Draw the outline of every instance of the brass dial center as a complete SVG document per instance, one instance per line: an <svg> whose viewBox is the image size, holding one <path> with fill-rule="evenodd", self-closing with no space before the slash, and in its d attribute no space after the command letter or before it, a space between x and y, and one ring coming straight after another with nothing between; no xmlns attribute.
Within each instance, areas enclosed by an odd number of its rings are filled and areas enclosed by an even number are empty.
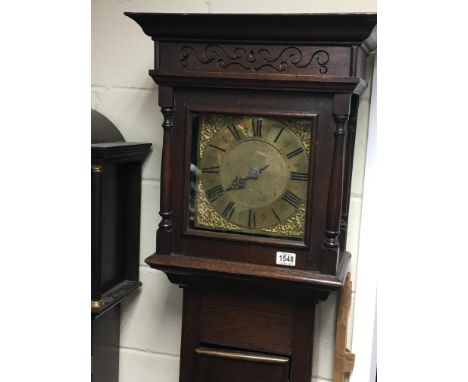
<svg viewBox="0 0 468 382"><path fill-rule="evenodd" d="M233 201L248 208L257 208L264 207L272 203L280 197L283 193L287 183L288 173L288 168L284 158L277 148L262 140L253 139L241 142L226 152L220 167L221 181Z"/></svg>

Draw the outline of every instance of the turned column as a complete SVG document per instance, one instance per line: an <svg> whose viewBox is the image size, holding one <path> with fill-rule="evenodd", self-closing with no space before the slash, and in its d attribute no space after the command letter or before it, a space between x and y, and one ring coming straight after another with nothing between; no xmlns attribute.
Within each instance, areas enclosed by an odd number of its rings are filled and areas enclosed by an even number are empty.
<svg viewBox="0 0 468 382"><path fill-rule="evenodd" d="M350 112L351 94L335 94L333 101L333 114L335 122L333 154L331 172L328 193L327 214L325 234L325 239L323 243L320 270L323 273L335 275L339 257L340 245L339 239L343 189L343 183L345 163L346 136L347 132L346 127Z"/></svg>
<svg viewBox="0 0 468 382"><path fill-rule="evenodd" d="M159 86L159 105L164 118L162 126L164 130L161 166L160 214L162 219L157 230L157 243L156 254L169 255L172 251L172 193L171 186L172 182L171 159L171 146L170 142L173 128L174 100L173 91L172 87L163 86Z"/></svg>
<svg viewBox="0 0 468 382"><path fill-rule="evenodd" d="M346 146L345 153L345 161L343 185L342 202L340 224L339 245L342 250L346 249L348 222L350 202L352 175L354 156L355 139L356 135L357 115L359 103L359 96L353 95L352 97L350 114L347 126Z"/></svg>

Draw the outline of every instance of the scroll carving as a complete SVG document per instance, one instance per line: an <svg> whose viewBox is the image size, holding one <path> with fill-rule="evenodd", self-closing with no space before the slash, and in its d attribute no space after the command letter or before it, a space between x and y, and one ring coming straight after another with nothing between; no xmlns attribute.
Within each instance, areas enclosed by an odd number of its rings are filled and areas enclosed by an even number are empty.
<svg viewBox="0 0 468 382"><path fill-rule="evenodd" d="M271 52L267 47L255 48L235 47L229 51L220 45L206 45L204 48L198 49L188 45L184 45L181 49L180 65L184 68L188 68L190 59L194 59L200 64L206 65L213 64L219 69L223 69L232 66L237 66L247 71L260 71L265 68L271 68L278 72L283 72L290 68L303 69L317 63L319 74L326 74L328 70L329 55L327 51L320 49L313 52L309 59L307 58L309 54L305 54L300 48L291 46L283 49L278 53Z"/></svg>

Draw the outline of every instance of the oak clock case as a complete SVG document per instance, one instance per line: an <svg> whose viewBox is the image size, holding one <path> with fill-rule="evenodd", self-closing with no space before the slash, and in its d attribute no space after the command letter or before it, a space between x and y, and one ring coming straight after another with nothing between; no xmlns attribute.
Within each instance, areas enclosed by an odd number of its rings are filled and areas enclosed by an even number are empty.
<svg viewBox="0 0 468 382"><path fill-rule="evenodd" d="M154 42L155 62L149 73L157 83L164 130L161 172L160 224L157 230L156 253L145 259L148 265L165 273L170 281L184 288L180 373L180 382L246 382L309 382L311 378L314 331L315 305L343 285L351 254L346 251L346 242L355 131L359 98L367 84L363 77L367 57L376 45L372 32L376 25L376 14L270 15L161 14L127 13ZM282 264L280 254L288 254L295 260Z"/></svg>

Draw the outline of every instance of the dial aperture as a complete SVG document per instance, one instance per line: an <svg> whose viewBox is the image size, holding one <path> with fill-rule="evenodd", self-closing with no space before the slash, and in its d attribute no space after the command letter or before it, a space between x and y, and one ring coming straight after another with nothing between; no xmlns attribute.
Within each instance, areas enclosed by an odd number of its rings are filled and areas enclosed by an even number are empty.
<svg viewBox="0 0 468 382"><path fill-rule="evenodd" d="M193 227L197 228L255 235L279 236L300 239L304 234L306 204L309 180L309 163L311 128L310 120L295 118L286 118L282 119L258 116L241 116L217 114L205 114L200 119L195 149L197 150L195 186L193 210Z"/></svg>
<svg viewBox="0 0 468 382"><path fill-rule="evenodd" d="M201 179L208 201L216 212L224 219L240 227L247 228L251 230L274 226L284 221L295 212L306 198L306 183L290 184L291 181L307 179L307 168L303 165L308 162L303 144L290 130L273 120L255 117L226 123L210 140L201 162Z"/></svg>

